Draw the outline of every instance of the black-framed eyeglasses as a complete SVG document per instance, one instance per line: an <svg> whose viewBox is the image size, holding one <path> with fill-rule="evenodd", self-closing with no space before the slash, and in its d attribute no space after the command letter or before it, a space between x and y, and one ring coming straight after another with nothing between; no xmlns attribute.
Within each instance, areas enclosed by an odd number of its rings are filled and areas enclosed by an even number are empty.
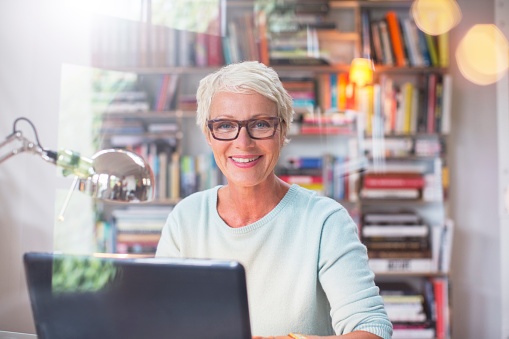
<svg viewBox="0 0 509 339"><path fill-rule="evenodd" d="M272 138L275 134L280 121L280 117L260 117L246 120L218 119L207 120L207 125L211 132L214 139L224 141L228 141L235 140L238 136L242 127L245 127L250 138L259 140Z"/></svg>

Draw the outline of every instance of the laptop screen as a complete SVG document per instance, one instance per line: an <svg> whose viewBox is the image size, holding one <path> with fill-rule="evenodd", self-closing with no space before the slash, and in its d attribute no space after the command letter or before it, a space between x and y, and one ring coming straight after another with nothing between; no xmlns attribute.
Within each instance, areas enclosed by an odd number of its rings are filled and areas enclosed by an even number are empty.
<svg viewBox="0 0 509 339"><path fill-rule="evenodd" d="M126 339L131 338L218 338L251 339L244 268L239 263L227 261L180 259L118 259L43 253L26 253L24 261L36 330L39 339L82 338Z"/></svg>

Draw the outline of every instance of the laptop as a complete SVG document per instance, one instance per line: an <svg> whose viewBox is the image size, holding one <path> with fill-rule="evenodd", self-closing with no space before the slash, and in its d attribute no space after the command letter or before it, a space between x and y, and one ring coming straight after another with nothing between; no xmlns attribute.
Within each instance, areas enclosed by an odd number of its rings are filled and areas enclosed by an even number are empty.
<svg viewBox="0 0 509 339"><path fill-rule="evenodd" d="M167 259L159 258L125 259L33 252L24 254L24 263L31 305L38 339L89 339L182 338L191 339L214 338L251 339L245 272L242 265L234 261L190 259Z"/></svg>

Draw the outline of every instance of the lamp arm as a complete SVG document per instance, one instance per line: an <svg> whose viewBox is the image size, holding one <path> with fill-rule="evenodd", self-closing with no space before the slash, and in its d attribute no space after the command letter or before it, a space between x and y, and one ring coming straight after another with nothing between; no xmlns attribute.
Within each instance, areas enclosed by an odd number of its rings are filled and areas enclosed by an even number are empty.
<svg viewBox="0 0 509 339"><path fill-rule="evenodd" d="M44 159L49 162L53 162L47 155L45 151L39 145L28 139L24 137L20 131L16 131L5 138L7 139L0 143L0 150L8 145L13 144L16 146L17 143L19 147L16 147L4 154L0 155L0 163L1 163L12 157L16 155L24 152L28 152L40 155Z"/></svg>

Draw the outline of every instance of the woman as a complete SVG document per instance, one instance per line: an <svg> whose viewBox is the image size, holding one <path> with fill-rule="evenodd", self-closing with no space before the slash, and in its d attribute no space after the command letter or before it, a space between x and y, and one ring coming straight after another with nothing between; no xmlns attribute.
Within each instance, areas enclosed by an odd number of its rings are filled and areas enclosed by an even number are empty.
<svg viewBox="0 0 509 339"><path fill-rule="evenodd" d="M391 338L392 326L387 317L371 272L368 267L366 250L359 240L356 226L346 210L337 202L295 185L288 185L273 173L282 148L287 141L286 137L293 117L292 100L283 87L275 71L258 62L244 62L227 66L201 80L197 93L198 107L197 121L214 153L215 161L227 180L227 184L191 195L175 206L164 227L156 256L206 258L237 260L244 265L246 270L252 332L259 338L318 338L322 336L348 338Z"/></svg>

